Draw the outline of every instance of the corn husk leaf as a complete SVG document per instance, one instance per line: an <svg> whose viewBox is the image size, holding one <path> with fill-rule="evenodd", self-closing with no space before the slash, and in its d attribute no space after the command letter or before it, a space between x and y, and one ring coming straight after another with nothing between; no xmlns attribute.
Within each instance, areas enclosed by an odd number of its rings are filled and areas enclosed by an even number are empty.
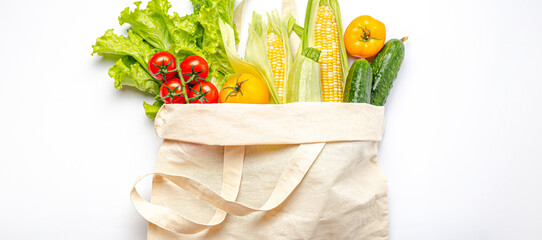
<svg viewBox="0 0 542 240"><path fill-rule="evenodd" d="M302 26L295 24L294 25L292 29L295 34L300 38L302 39L303 37L304 32L304 28Z"/></svg>
<svg viewBox="0 0 542 240"><path fill-rule="evenodd" d="M236 51L235 42L235 37L234 33L233 28L229 25L220 20L219 24L222 37L229 63L231 64L236 74L243 73L248 73L253 75L263 80L267 83L270 96L269 104L276 104L280 103L278 96L276 92L272 78L268 78L257 66L241 59Z"/></svg>
<svg viewBox="0 0 542 240"><path fill-rule="evenodd" d="M289 38L291 51L295 54L299 48L301 41L302 35L302 27L299 28L301 28L301 32L295 31L293 31L297 34L291 34L294 29L295 26L300 26L298 25L297 24L297 18L298 14L296 2L295 0L282 0L281 9L281 16L286 16L291 15L291 18L288 19L288 26L287 31Z"/></svg>
<svg viewBox="0 0 542 240"><path fill-rule="evenodd" d="M288 85L285 103L300 102L322 102L322 97L320 77L320 66L318 62L321 51L314 48L306 48L299 57L298 56L294 62L292 70L288 78Z"/></svg>
<svg viewBox="0 0 542 240"><path fill-rule="evenodd" d="M289 37L295 23L295 19L292 14L287 14L282 21L276 10L274 10L271 14L267 14L269 24L268 33L272 32L278 35L283 41L283 48L285 52L285 63L286 67L285 76L288 76L288 72L291 67L293 63L293 57L290 46Z"/></svg>
<svg viewBox="0 0 542 240"><path fill-rule="evenodd" d="M289 75L290 70L294 60L291 48L290 47L290 40L289 36L295 23L295 19L291 13L287 14L282 21L276 9L270 13L272 14L267 13L268 21L268 33L273 33L279 36L282 40L285 59L284 80L283 92L286 96L287 83L287 79ZM285 97L283 95L283 100Z"/></svg>
<svg viewBox="0 0 542 240"><path fill-rule="evenodd" d="M245 52L245 57L246 61L250 63L255 65L269 81L268 84L274 93L269 92L272 95L276 95L278 100L278 95L275 84L273 80L273 76L272 69L270 62L267 57L267 51L266 53L267 45L267 26L263 19L261 15L253 11L252 21L249 25L248 33L249 31Z"/></svg>
<svg viewBox="0 0 542 240"><path fill-rule="evenodd" d="M233 18L236 26L236 30L239 35L241 34L242 22L242 18L245 8L247 0L242 0L237 6L234 10L234 13ZM237 50L238 48L239 44L237 44L236 47Z"/></svg>
<svg viewBox="0 0 542 240"><path fill-rule="evenodd" d="M271 64L267 55L267 34L274 33L282 39L285 58L285 67L284 71L285 83L284 89L286 89L286 80L293 61L293 55L292 55L289 43L289 34L288 27L293 28L293 23L296 21L290 13L282 21L277 11L276 10L267 15L268 22L267 26L262 18L262 16L254 12L251 24L249 26L249 34L245 54L245 59L259 68L266 77L270 80L268 84L270 87L270 94L276 97L278 103L280 103L280 98L276 87L272 70Z"/></svg>

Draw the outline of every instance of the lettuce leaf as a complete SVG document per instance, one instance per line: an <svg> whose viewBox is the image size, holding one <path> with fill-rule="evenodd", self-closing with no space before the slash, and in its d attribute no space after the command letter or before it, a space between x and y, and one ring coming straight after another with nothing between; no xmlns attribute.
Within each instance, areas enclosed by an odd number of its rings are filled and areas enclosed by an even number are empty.
<svg viewBox="0 0 542 240"><path fill-rule="evenodd" d="M152 55L154 53L154 49L148 44L144 42L142 38L135 34L130 29L128 32L128 37L120 36L113 33L113 29L109 29L111 30L107 30L103 36L98 38L95 45L93 45L93 50L92 54L96 53L101 56L108 54L120 56L130 56L132 57L143 66L146 66L149 59Z"/></svg>
<svg viewBox="0 0 542 240"><path fill-rule="evenodd" d="M202 37L201 48L204 56L208 62L209 66L209 76L211 77L211 81L219 88L223 85L226 80L226 76L230 75L234 73L232 66L228 61L224 45L222 41L221 33L219 25L219 21L223 21L231 26L236 26L233 20L234 0L190 0L194 6L195 21L199 23L202 27L204 29ZM237 32L234 33L236 45L239 41Z"/></svg>
<svg viewBox="0 0 542 240"><path fill-rule="evenodd" d="M218 24L218 20L220 19L233 26L235 24L233 18L234 0L192 0L194 7L194 13L181 17L176 12L172 15L167 14L171 4L166 0L153 0L148 3L147 8L141 10L140 6L141 2L135 2L136 7L132 12L128 7L124 10L119 18L119 24L127 23L131 25L133 31L151 45L160 50L166 50L172 52L180 59L192 54L202 55L208 62L210 70L209 79L219 88L226 80L226 75L232 74L233 70L227 59L223 44L221 40L220 30ZM235 32L236 42L238 42L238 34Z"/></svg>
<svg viewBox="0 0 542 240"><path fill-rule="evenodd" d="M156 100L152 105L145 102L143 102L143 106L145 111L146 116L151 119L154 119L156 116L159 110L164 103L164 102L160 100Z"/></svg>
<svg viewBox="0 0 542 240"><path fill-rule="evenodd" d="M149 2L146 9L140 9L141 2L135 2L136 8L132 11L130 11L129 7L125 8L121 13L119 18L119 25L126 23L130 24L132 31L143 38L151 45L156 48L164 50L168 48L173 42L168 29L168 22L170 22L169 16L166 11L170 8L170 4L166 1L162 0L154 0Z"/></svg>
<svg viewBox="0 0 542 240"><path fill-rule="evenodd" d="M122 12L119 18L120 25L127 23L131 25L133 31L154 47L160 50L168 50L172 44L180 44L185 47L196 48L202 47L196 43L201 41L203 29L196 21L196 15L192 14L181 17L175 12L173 16L168 14L171 4L166 0L151 0L148 4L146 9L140 9L141 2L135 2L136 8L132 12L128 7Z"/></svg>
<svg viewBox="0 0 542 240"><path fill-rule="evenodd" d="M201 50L204 28L196 21L197 15L193 14L188 15L181 17L176 13L173 14L175 15L171 18L173 27L170 28L170 32L173 39L177 46L178 47L190 48L194 50Z"/></svg>
<svg viewBox="0 0 542 240"><path fill-rule="evenodd" d="M109 74L115 81L115 88L120 89L124 86L132 86L144 92L154 95L158 95L160 86L159 80L155 80L140 64L131 57L127 56L122 56L109 70Z"/></svg>

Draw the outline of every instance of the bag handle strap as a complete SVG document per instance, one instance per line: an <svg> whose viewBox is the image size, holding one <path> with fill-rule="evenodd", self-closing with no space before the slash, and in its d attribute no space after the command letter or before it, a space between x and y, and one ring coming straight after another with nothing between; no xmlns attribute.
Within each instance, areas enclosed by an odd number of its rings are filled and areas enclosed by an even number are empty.
<svg viewBox="0 0 542 240"><path fill-rule="evenodd" d="M326 143L311 143L300 145L287 166L283 171L275 187L267 201L261 207L255 208L244 205L235 201L237 194L229 196L219 195L203 184L191 178L163 173L153 173L145 175L139 178L134 185L131 192L131 198L134 206L142 216L150 222L158 226L173 232L184 234L195 233L219 224L225 220L226 213L242 216L255 212L272 210L284 202L291 194L300 183L318 156ZM143 199L137 192L135 185L143 178L149 175L159 176L174 183L181 188L189 192L202 201L209 203L217 208L215 214L209 223L204 224L195 222L184 217L178 213L168 208L150 203ZM226 168L233 171L234 167L230 164L226 164L226 155L225 153L224 176L224 181L230 181L229 173L226 173ZM242 173L242 164L237 163L244 158L231 158L232 162L235 162L237 167L241 166ZM237 171L237 177L242 176Z"/></svg>
<svg viewBox="0 0 542 240"><path fill-rule="evenodd" d="M173 232L189 234L199 232L205 229L219 224L223 222L227 214L226 212L220 209L216 209L214 215L208 223L198 223L188 219L171 209L165 207L150 203L145 200L137 193L136 186L142 179L150 175L163 178L170 175L162 173L150 173L142 176L137 179L130 193L132 202L137 211L148 221L158 226ZM224 146L224 153L223 182L222 186L221 195L224 199L232 201L236 199L239 192L242 174L245 150L245 146ZM190 178L186 178L198 184L202 184ZM192 183L190 186L194 186ZM195 191L189 191L192 193Z"/></svg>

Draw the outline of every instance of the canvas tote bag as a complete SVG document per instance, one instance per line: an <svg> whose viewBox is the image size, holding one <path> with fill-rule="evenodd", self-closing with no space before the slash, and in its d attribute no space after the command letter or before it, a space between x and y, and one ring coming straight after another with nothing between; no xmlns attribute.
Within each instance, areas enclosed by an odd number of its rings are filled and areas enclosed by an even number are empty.
<svg viewBox="0 0 542 240"><path fill-rule="evenodd" d="M274 239L388 239L387 183L377 164L377 146L383 135L384 123L384 108L366 104L348 103L294 103L277 105L232 104L187 105L167 104L161 108L155 120L155 128L159 137L164 139L159 153L155 172L141 177L154 175L150 203L142 198L134 187L131 192L131 199L138 212L149 221L148 240L193 239L253 239L257 240Z"/></svg>

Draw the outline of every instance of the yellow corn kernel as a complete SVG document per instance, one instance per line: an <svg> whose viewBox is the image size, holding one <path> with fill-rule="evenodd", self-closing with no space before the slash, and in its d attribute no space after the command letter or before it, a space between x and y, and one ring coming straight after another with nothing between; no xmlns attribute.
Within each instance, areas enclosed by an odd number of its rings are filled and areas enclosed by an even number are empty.
<svg viewBox="0 0 542 240"><path fill-rule="evenodd" d="M314 47L322 51L319 61L321 69L321 81L323 101L326 102L342 102L343 98L342 85L342 71L339 44L339 36L335 16L330 7L328 6L322 6L318 8L314 36Z"/></svg>
<svg viewBox="0 0 542 240"><path fill-rule="evenodd" d="M272 68L273 77L276 89L281 103L283 103L284 90L285 72L285 55L283 42L281 38L277 34L273 33L269 33L267 36L267 56Z"/></svg>

